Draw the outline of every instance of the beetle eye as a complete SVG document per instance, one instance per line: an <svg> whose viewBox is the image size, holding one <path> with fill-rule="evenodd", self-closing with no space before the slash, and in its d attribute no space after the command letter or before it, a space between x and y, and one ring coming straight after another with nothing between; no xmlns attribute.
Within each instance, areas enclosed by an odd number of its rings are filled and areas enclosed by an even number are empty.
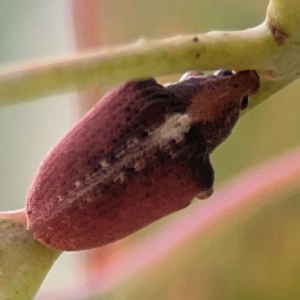
<svg viewBox="0 0 300 300"><path fill-rule="evenodd" d="M214 75L219 76L228 76L233 75L233 72L230 70L221 70L223 69L215 71Z"/></svg>
<svg viewBox="0 0 300 300"><path fill-rule="evenodd" d="M248 106L249 101L249 97L248 96L244 96L241 102L241 109L243 110L247 108Z"/></svg>
<svg viewBox="0 0 300 300"><path fill-rule="evenodd" d="M234 74L234 72L230 70L226 70L220 69L222 70L218 70L214 72L215 77L216 76L221 76L219 77L224 76L222 77L226 76L230 76ZM247 108L248 107L249 99L248 95L247 95L243 97L241 103L241 109L243 110Z"/></svg>

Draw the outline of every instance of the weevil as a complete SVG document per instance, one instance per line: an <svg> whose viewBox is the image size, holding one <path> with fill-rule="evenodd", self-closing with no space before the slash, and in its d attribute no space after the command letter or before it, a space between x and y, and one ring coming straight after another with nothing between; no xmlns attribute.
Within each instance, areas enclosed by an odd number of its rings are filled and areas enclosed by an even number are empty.
<svg viewBox="0 0 300 300"><path fill-rule="evenodd" d="M109 93L69 131L47 156L37 172L28 194L26 207L28 224L28 229L32 231L36 239L53 248L63 250L81 250L102 246L120 239L169 214L188 206L193 198L205 199L213 193L214 172L209 157L213 150L229 136L239 117L240 111L248 104L248 96L256 93L259 88L259 77L255 71L247 70L229 74L205 75L193 71L185 75L176 83L163 86L152 79L128 82Z"/></svg>

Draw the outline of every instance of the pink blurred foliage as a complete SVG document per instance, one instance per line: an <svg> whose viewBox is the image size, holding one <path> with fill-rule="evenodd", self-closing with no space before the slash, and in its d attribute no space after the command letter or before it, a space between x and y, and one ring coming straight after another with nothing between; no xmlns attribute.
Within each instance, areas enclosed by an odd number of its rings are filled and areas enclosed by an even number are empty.
<svg viewBox="0 0 300 300"><path fill-rule="evenodd" d="M101 20L99 20L98 12L99 10L99 1L95 0L87 0L83 1L79 0L71 0L71 13L73 18L74 36L75 40L76 52L91 49L97 47L101 45ZM96 87L83 92L78 95L77 116L82 116L86 112L101 98L102 92L100 87Z"/></svg>

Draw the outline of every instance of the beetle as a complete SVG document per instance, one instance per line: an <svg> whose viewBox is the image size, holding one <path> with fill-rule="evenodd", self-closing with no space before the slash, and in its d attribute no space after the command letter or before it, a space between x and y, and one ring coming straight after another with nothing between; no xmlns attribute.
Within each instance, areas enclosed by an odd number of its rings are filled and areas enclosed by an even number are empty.
<svg viewBox="0 0 300 300"><path fill-rule="evenodd" d="M240 112L246 105L244 98L256 93L259 88L259 77L253 69L226 74L207 75L197 72L187 73L176 83L163 86L152 79L133 81L124 84L104 96L67 134L53 149L47 156L39 168L28 193L26 207L28 230L32 231L36 239L52 248L69 251L87 249L102 246L120 239L171 213L188 206L193 198L205 199L213 193L214 172L209 157L213 150L229 136L239 117Z"/></svg>

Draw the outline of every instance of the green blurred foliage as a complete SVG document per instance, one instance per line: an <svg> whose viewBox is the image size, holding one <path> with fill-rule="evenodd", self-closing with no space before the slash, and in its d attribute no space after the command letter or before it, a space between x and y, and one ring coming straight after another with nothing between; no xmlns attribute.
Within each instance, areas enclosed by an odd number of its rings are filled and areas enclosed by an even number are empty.
<svg viewBox="0 0 300 300"><path fill-rule="evenodd" d="M54 97L49 97L40 101L0 108L0 168L1 172L0 181L0 211L19 209L24 207L27 192L36 170L47 153L72 125L72 109L73 105L69 95L61 95ZM38 0L26 0L22 1L14 0L0 0L0 66L37 59L44 57L52 57L65 55L72 50L72 38L68 31L64 1L60 2L42 2Z"/></svg>
<svg viewBox="0 0 300 300"><path fill-rule="evenodd" d="M242 29L255 26L259 24L263 21L267 5L269 1L265 0L248 1L232 0L189 0L185 1L181 0L155 0L149 1L131 0L127 0L125 6L119 0L97 0L100 5L99 14L101 19L102 27L101 39L104 44L108 44L122 42L130 40L135 40L140 37L153 38L157 38L176 35L184 33L205 32L215 30L233 30Z"/></svg>

